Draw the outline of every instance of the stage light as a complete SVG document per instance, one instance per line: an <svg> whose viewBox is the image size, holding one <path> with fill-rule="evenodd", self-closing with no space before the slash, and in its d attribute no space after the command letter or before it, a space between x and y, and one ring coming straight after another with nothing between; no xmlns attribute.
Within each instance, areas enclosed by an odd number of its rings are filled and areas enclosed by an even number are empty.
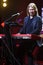
<svg viewBox="0 0 43 65"><path fill-rule="evenodd" d="M8 0L3 0L3 2L6 2Z"/></svg>
<svg viewBox="0 0 43 65"><path fill-rule="evenodd" d="M3 3L3 7L6 7L7 5L7 3Z"/></svg>
<svg viewBox="0 0 43 65"><path fill-rule="evenodd" d="M1 24L1 25L4 29L5 24L3 21Z"/></svg>

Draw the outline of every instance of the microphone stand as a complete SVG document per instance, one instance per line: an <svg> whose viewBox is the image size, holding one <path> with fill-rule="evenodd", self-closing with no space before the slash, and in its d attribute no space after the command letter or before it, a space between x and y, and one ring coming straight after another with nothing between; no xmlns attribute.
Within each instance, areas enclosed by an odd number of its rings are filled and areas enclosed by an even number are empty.
<svg viewBox="0 0 43 65"><path fill-rule="evenodd" d="M5 41L4 39L2 40L3 41L6 48L7 48L11 56L12 56L13 59L14 59L14 61L16 61L18 63L18 65L21 65L20 62L15 57L13 53L12 37L11 37L10 24L12 24L11 22L7 22L10 21L13 17L11 16L9 19L5 20L5 23L6 25L5 25L5 28L4 27L5 35L6 36L5 39L6 39L7 43ZM9 48L9 44L11 44L12 47L12 49ZM14 23L15 26L18 25ZM14 65L15 65L15 62ZM7 44L8 44L8 45Z"/></svg>
<svg viewBox="0 0 43 65"><path fill-rule="evenodd" d="M6 20L4 21L6 22L10 21L12 18L16 16L17 16L17 14L15 15L13 16L13 15L9 18Z"/></svg>
<svg viewBox="0 0 43 65"><path fill-rule="evenodd" d="M16 58L9 48L7 44L4 39L4 37L2 40L5 46L9 52L15 62L16 61L18 64L18 65L22 65L20 63ZM14 65L15 65L15 63L14 61Z"/></svg>

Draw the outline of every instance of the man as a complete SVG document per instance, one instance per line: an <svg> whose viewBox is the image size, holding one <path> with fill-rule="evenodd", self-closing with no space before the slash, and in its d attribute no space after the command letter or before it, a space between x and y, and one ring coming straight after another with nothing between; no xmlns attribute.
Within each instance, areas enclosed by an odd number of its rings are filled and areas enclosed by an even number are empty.
<svg viewBox="0 0 43 65"><path fill-rule="evenodd" d="M38 14L38 9L37 9L37 6L34 3L31 3L27 6L27 16L24 18L24 24L20 31L19 34L36 34L36 35L39 35L41 31L42 28L42 20L41 20L41 17L39 16L39 14ZM32 59L32 55L31 54L32 54L31 51L34 46L36 44L36 41L33 41L33 40L28 40L28 44L27 41L22 43L22 44L25 44L25 47L23 49L25 49L26 48L28 50L24 51L24 53L27 52L28 55L28 59L29 59L28 65L33 65L33 59ZM27 43L26 45L25 43ZM26 47L26 46L28 46ZM30 49L31 49L31 50Z"/></svg>

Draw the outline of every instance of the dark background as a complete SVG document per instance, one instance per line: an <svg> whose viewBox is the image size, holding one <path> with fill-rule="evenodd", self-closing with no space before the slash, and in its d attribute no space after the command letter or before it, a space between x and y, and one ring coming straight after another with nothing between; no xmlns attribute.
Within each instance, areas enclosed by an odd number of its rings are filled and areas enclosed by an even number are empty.
<svg viewBox="0 0 43 65"><path fill-rule="evenodd" d="M41 9L43 6L43 0L7 0L7 2L8 6L4 8L3 6L2 8L2 0L0 0L0 19L1 17L4 21L5 20L11 16L11 15L16 13L19 12L23 11L22 15L25 14L24 17L26 14L26 10L27 6L30 2L34 2L37 6L39 11L39 15L41 15Z"/></svg>

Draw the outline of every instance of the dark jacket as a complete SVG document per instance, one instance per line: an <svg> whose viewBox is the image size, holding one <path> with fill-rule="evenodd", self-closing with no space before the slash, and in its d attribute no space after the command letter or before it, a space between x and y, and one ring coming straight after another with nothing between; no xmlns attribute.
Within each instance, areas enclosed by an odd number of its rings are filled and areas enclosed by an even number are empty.
<svg viewBox="0 0 43 65"><path fill-rule="evenodd" d="M42 28L42 21L40 16L34 16L33 20L32 18L31 20L29 16L26 16L24 19L24 24L22 28L19 33L24 34L40 34L40 32Z"/></svg>

